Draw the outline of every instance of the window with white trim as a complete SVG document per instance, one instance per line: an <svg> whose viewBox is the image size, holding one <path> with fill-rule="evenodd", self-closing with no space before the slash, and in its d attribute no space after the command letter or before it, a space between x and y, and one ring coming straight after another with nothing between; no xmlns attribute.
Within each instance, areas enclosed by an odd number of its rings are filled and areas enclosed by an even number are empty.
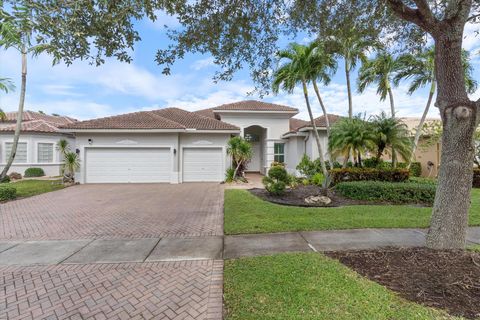
<svg viewBox="0 0 480 320"><path fill-rule="evenodd" d="M285 144L283 143L274 143L274 160L275 162L284 163L285 161Z"/></svg>
<svg viewBox="0 0 480 320"><path fill-rule="evenodd" d="M53 162L53 149L54 147L53 143L38 143L37 148L37 159L38 163L49 163Z"/></svg>
<svg viewBox="0 0 480 320"><path fill-rule="evenodd" d="M18 142L17 147L16 154L14 159L14 163L26 163L27 161L27 143L25 142ZM12 148L13 143L12 142L8 142L6 143L5 144L5 161L8 161Z"/></svg>

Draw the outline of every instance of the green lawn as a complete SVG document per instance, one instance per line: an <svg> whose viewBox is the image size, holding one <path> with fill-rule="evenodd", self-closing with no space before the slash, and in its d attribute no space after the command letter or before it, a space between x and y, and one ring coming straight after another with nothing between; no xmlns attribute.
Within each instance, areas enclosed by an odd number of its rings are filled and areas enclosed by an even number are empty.
<svg viewBox="0 0 480 320"><path fill-rule="evenodd" d="M63 184L60 180L22 180L8 185L13 186L17 189L17 196L18 198L22 197L26 197L57 190L65 188Z"/></svg>
<svg viewBox="0 0 480 320"><path fill-rule="evenodd" d="M262 200L245 190L225 190L225 234L231 234L279 232L284 231L317 230L361 228L396 228L419 227L428 227L431 214L431 208L400 205L387 205L377 206L373 205L363 206L350 206L335 208L308 208L285 206L270 203ZM473 189L472 194L472 206L470 212L470 225L480 225L480 189Z"/></svg>
<svg viewBox="0 0 480 320"><path fill-rule="evenodd" d="M314 319L318 320L325 319L397 319L455 319L443 312L429 308L404 300L386 288L360 276L338 262L320 254L308 253L306 254L286 254L225 261L224 280L224 292L227 315L226 320L240 319L244 320L273 319L277 320Z"/></svg>

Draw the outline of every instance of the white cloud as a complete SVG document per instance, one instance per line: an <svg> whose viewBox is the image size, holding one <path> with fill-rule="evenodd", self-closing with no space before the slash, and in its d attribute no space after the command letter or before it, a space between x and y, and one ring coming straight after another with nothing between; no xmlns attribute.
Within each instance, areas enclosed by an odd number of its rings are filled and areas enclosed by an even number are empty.
<svg viewBox="0 0 480 320"><path fill-rule="evenodd" d="M480 49L480 43L479 39L480 35L478 33L480 30L479 25L470 23L465 26L464 32L463 47L463 48L467 50L472 51L472 54L477 54Z"/></svg>
<svg viewBox="0 0 480 320"><path fill-rule="evenodd" d="M215 65L213 57L208 57L208 58L196 60L195 63L194 61L190 67L194 70L198 71L199 70L207 68Z"/></svg>

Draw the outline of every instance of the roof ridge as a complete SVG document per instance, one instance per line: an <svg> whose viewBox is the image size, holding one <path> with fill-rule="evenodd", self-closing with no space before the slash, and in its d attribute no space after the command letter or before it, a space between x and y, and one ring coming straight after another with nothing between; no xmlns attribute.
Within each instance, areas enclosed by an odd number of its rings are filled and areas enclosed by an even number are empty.
<svg viewBox="0 0 480 320"><path fill-rule="evenodd" d="M179 126L182 128L186 129L186 127L180 123L177 122L168 118L158 115L154 113L157 110L152 110L148 111L142 111L145 112L151 116L153 116L155 118L161 119L163 120Z"/></svg>

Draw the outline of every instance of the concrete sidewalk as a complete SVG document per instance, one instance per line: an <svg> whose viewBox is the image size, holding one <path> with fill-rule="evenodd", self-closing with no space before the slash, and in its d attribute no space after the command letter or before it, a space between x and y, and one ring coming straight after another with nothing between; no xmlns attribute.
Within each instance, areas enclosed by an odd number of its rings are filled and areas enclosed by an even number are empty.
<svg viewBox="0 0 480 320"><path fill-rule="evenodd" d="M384 247L419 247L425 245L425 236L428 229L351 229L349 230L313 231L266 234L257 234L225 236L224 243L224 253L223 258L228 259L246 256L252 256L267 255L285 252L332 251L351 250L372 249ZM480 227L469 227L467 239L468 244L480 244Z"/></svg>
<svg viewBox="0 0 480 320"><path fill-rule="evenodd" d="M268 255L285 252L306 252L369 249L384 247L407 247L424 246L426 229L354 229L350 230L317 231L224 236L176 238L109 239L55 240L0 242L0 265L45 265L68 264L123 263L156 262L229 259L246 256ZM471 227L468 232L468 244L480 244L480 227Z"/></svg>

